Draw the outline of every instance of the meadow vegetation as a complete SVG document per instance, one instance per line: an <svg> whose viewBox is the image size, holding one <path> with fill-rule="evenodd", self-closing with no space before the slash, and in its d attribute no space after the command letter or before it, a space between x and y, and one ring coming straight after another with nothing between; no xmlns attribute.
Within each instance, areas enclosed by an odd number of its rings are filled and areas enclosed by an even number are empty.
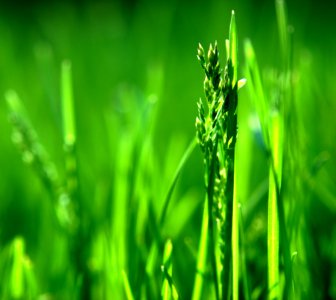
<svg viewBox="0 0 336 300"><path fill-rule="evenodd" d="M336 93L333 75L336 64L334 57L336 43L332 37L334 23L332 14L323 10L324 1L317 5L297 0L286 4L283 0L263 1L254 6L248 1L239 1L233 8L226 3L195 1L194 5L176 2L167 3L143 0L136 2L43 3L35 2L19 11L12 5L4 5L0 15L0 88L3 94L0 110L1 179L0 184L0 299L194 299L336 299L336 133L335 129Z"/></svg>

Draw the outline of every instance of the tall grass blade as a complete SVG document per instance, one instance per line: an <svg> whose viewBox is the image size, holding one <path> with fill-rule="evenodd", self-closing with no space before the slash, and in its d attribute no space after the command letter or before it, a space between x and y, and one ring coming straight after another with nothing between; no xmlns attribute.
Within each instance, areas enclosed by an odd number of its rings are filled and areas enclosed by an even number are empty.
<svg viewBox="0 0 336 300"><path fill-rule="evenodd" d="M236 169L237 165L234 163L233 170L234 174L233 179L233 188L232 221L232 290L233 300L239 300L239 213L236 186L237 181L236 176ZM229 35L230 49L230 58L232 62L233 71L232 88L234 88L234 92L237 93L238 86L235 88L237 82L238 64L237 53L238 51L236 25L235 18L235 14L233 10L232 12Z"/></svg>
<svg viewBox="0 0 336 300"><path fill-rule="evenodd" d="M232 220L232 286L232 290L233 300L239 300L239 278L240 258L239 235L239 205L237 197L236 174L236 170L234 173L233 203Z"/></svg>
<svg viewBox="0 0 336 300"><path fill-rule="evenodd" d="M275 111L271 117L271 130L270 134L271 140L272 157L273 164L270 165L269 180L268 212L268 232L267 236L268 254L268 279L269 299L281 299L280 287L279 244L280 243L279 228L278 201L282 200L278 198L280 194L279 190L281 187L283 143L283 133L282 120L281 115ZM275 172L273 172L273 165Z"/></svg>

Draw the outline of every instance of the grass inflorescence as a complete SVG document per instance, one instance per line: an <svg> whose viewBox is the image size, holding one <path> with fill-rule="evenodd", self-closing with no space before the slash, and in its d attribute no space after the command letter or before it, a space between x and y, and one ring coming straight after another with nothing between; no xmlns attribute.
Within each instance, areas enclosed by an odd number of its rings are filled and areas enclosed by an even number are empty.
<svg viewBox="0 0 336 300"><path fill-rule="evenodd" d="M238 278L239 260L237 256L239 252L238 243L238 215L236 199L234 197L234 190L235 148L237 136L237 108L238 98L237 93L238 89L237 72L237 42L234 11L232 14L227 51L228 57L223 76L219 60L219 54L217 43L210 45L206 58L202 45L198 49L198 59L205 72L204 89L206 101L204 105L201 99L198 103L198 114L196 121L197 138L204 156L206 196L206 206L207 213L202 222L208 222L208 239L210 244L209 251L212 268L212 274L215 287L215 294L217 299L229 299L232 291L235 300L238 296ZM205 260L203 247L207 247L205 240L201 239L199 260ZM201 284L197 278L195 284ZM233 283L233 289L229 286ZM199 287L197 293L201 293Z"/></svg>

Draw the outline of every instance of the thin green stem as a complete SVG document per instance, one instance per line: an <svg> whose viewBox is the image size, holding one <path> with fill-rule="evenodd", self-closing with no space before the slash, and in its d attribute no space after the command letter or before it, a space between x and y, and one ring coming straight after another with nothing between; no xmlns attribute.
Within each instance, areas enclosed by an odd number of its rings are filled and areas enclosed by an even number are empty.
<svg viewBox="0 0 336 300"><path fill-rule="evenodd" d="M192 296L192 300L200 300L202 297L202 293L206 268L207 253L208 243L208 232L209 222L208 203L207 196L204 204L202 220L201 233L197 261L196 271Z"/></svg>

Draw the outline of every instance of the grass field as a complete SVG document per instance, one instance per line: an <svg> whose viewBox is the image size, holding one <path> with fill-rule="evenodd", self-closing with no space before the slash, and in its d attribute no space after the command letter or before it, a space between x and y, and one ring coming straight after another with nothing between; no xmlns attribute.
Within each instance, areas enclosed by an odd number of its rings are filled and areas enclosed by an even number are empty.
<svg viewBox="0 0 336 300"><path fill-rule="evenodd" d="M6 3L0 4L0 90L3 96L0 105L0 299L194 299L336 299L336 88L334 77L336 68L334 31L336 22L328 2L300 1L217 1L171 2L143 0L105 2L101 1Z"/></svg>

